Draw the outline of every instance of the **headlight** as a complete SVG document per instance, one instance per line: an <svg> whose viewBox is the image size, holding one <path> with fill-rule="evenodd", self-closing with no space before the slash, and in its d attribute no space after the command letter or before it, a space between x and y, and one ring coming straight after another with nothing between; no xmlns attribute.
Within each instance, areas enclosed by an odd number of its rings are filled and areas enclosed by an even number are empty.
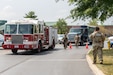
<svg viewBox="0 0 113 75"><path fill-rule="evenodd" d="M7 37L6 40L7 41L11 41L11 37Z"/></svg>
<svg viewBox="0 0 113 75"><path fill-rule="evenodd" d="M28 40L23 40L24 42L28 42Z"/></svg>

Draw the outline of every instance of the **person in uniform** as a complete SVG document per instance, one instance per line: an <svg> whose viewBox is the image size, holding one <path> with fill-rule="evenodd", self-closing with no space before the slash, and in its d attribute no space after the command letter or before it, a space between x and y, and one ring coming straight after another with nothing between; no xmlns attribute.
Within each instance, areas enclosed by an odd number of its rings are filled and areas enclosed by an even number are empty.
<svg viewBox="0 0 113 75"><path fill-rule="evenodd" d="M65 48L66 50L68 42L67 33L65 33L63 39L64 50Z"/></svg>
<svg viewBox="0 0 113 75"><path fill-rule="evenodd" d="M80 36L79 38L79 34L75 35L75 39L74 37L75 41L75 45L78 49L79 40Z"/></svg>
<svg viewBox="0 0 113 75"><path fill-rule="evenodd" d="M93 62L95 65L97 56L98 53L98 57L101 65L102 63L103 65L103 53L102 49L104 45L104 43L105 37L103 33L101 33L99 27L96 27L94 32L90 35L90 39L92 40L93 54Z"/></svg>

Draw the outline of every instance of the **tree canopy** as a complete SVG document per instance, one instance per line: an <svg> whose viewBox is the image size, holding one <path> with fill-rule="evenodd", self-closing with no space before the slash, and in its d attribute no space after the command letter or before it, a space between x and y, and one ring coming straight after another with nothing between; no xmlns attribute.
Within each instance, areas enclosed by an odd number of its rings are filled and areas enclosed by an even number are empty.
<svg viewBox="0 0 113 75"><path fill-rule="evenodd" d="M71 17L75 19L77 18L78 19L83 19L87 18L96 19L94 18L99 19L102 21L103 21L112 16L113 14L113 0L69 0L70 4L74 4L75 6L75 8L71 10Z"/></svg>
<svg viewBox="0 0 113 75"><path fill-rule="evenodd" d="M69 4L74 5L74 8L69 12L72 14L69 16L75 20L80 19L84 20L87 19L99 19L101 21L105 21L106 19L111 17L112 15L113 17L113 0L68 0ZM55 1L60 1L58 0L57 0Z"/></svg>
<svg viewBox="0 0 113 75"><path fill-rule="evenodd" d="M59 19L56 24L55 27L58 28L58 33L61 34L65 34L63 33L67 32L68 28L67 30L67 24L65 20L63 19Z"/></svg>
<svg viewBox="0 0 113 75"><path fill-rule="evenodd" d="M98 20L96 19L92 19L94 20L90 20L88 24L89 25L94 26L98 26Z"/></svg>
<svg viewBox="0 0 113 75"><path fill-rule="evenodd" d="M34 11L30 11L30 12L27 13L29 14L25 14L24 18L31 18L36 19L38 17L36 16Z"/></svg>

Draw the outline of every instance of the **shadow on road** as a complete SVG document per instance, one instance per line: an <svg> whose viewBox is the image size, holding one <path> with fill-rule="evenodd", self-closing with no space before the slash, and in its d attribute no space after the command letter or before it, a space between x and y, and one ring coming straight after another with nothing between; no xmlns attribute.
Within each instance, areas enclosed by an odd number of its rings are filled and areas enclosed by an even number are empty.
<svg viewBox="0 0 113 75"><path fill-rule="evenodd" d="M31 50L21 50L23 51L16 53L18 54L15 54L11 53L6 55L45 55L53 53L54 51L58 51L62 49L58 48L54 48L56 49L51 50L53 49L47 49L43 50L40 52L35 52Z"/></svg>

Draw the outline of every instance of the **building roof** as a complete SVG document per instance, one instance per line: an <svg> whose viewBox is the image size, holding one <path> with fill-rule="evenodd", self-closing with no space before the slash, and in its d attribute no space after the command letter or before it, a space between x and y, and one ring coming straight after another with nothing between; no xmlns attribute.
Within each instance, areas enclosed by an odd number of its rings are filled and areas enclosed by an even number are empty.
<svg viewBox="0 0 113 75"><path fill-rule="evenodd" d="M3 30L4 30L5 25L0 25L0 31Z"/></svg>
<svg viewBox="0 0 113 75"><path fill-rule="evenodd" d="M0 20L0 30L4 30L4 26L6 22L7 24L7 20Z"/></svg>
<svg viewBox="0 0 113 75"><path fill-rule="evenodd" d="M0 26L5 24L7 21L8 20L0 20Z"/></svg>
<svg viewBox="0 0 113 75"><path fill-rule="evenodd" d="M47 26L52 26L56 24L56 22L45 22Z"/></svg>

